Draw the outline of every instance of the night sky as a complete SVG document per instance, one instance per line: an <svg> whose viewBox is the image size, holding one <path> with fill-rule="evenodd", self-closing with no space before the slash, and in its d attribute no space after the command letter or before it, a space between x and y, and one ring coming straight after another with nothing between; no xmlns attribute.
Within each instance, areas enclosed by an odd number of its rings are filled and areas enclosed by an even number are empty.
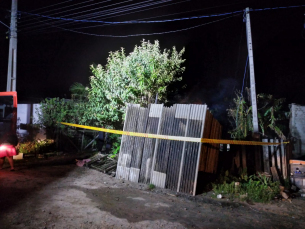
<svg viewBox="0 0 305 229"><path fill-rule="evenodd" d="M180 32L156 35L118 38L114 37L100 37L65 31L59 28L101 35L125 35L157 33L183 29L222 19L229 16L198 19L175 22L102 26L83 29L78 29L98 24L84 23L63 24L68 22L52 20L21 14L18 23L18 43L17 90L20 101L31 101L36 102L46 97L70 97L69 87L75 82L80 82L88 86L90 73L89 66L93 63L104 65L110 51L114 51L124 47L127 53L131 52L134 46L144 39L152 41L159 40L162 49L176 46L179 51L185 46L186 50L184 57L186 70L183 76L187 88L182 95L180 103L206 103L221 118L233 97L235 90L241 90L247 56L246 31L242 14L206 25ZM294 103L305 104L305 92L304 88L305 68L305 7L298 8L269 10L250 13L253 39L255 75L256 79L257 93L266 93L287 98L287 103ZM18 11L29 12L71 18L85 14L84 10L90 10L100 7L105 7L91 12L104 11L104 16L98 20L113 21L138 20L161 20L228 12L242 10L248 7L255 9L268 7L300 5L305 1L250 1L185 0L161 1L95 1L75 0L71 1L49 0L40 1L28 0L18 2ZM7 28L0 23L0 91L6 91L7 64L9 41L6 37ZM9 25L9 11L12 3L8 0L2 0L0 7L0 21ZM125 11L126 15L121 15L115 7L121 7L121 11L132 4L141 8ZM163 2L158 5L143 7L147 4L154 4L158 2ZM245 86L249 86L249 75L245 80ZM59 4L52 7L34 10L54 4ZM141 12L134 11L149 9ZM93 6L87 5L97 3Z"/></svg>

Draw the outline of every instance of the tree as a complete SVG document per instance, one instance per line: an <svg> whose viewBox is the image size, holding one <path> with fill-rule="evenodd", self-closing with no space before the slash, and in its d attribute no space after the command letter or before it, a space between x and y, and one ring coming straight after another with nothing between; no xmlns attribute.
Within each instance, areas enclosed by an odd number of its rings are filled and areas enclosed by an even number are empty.
<svg viewBox="0 0 305 229"><path fill-rule="evenodd" d="M140 47L136 45L133 51L127 56L123 48L119 51L111 52L104 67L100 65L90 67L93 74L90 78L90 85L88 99L89 99L88 108L88 119L94 120L95 124L117 128L121 128L123 121L123 116L125 112L125 108L128 103L138 103L143 106L147 106L154 101L157 94L159 102L166 102L167 98L167 87L172 83L181 80L181 74L184 72L185 68L181 66L185 60L182 59L183 49L178 53L174 46L171 50L165 50L161 53L159 42L155 41L153 44L148 41L143 40Z"/></svg>
<svg viewBox="0 0 305 229"><path fill-rule="evenodd" d="M76 82L70 86L71 98L74 100L86 100L88 95L88 87L86 87L80 83Z"/></svg>
<svg viewBox="0 0 305 229"><path fill-rule="evenodd" d="M280 122L287 119L285 111L283 111L284 98L276 99L273 95L269 95L261 93L257 95L258 113L258 119L260 130L263 136L270 136L276 134L280 138L284 140L287 139L283 133L284 127ZM236 98L233 99L233 106L227 110L228 116L231 121L233 128L230 132L233 139L242 139L246 138L253 129L252 122L252 108L251 106L240 93L236 93ZM249 89L248 92L249 95Z"/></svg>

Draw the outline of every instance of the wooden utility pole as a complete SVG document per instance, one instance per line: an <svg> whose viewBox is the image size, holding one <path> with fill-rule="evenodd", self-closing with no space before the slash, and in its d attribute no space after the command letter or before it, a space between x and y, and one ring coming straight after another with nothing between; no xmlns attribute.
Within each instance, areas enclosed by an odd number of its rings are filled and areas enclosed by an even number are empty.
<svg viewBox="0 0 305 229"><path fill-rule="evenodd" d="M251 100L253 121L253 133L254 135L258 133L259 132L258 123L257 109L256 92L255 78L254 71L253 49L252 44L252 36L251 29L250 16L250 12L249 8L247 8L245 9L246 17L246 23L247 43L249 60L250 83Z"/></svg>
<svg viewBox="0 0 305 229"><path fill-rule="evenodd" d="M10 41L9 46L8 69L7 80L7 91L16 91L16 79L17 73L16 75L17 69L17 25L16 27L17 21L17 0L12 0L11 11L11 19L9 33L9 37Z"/></svg>

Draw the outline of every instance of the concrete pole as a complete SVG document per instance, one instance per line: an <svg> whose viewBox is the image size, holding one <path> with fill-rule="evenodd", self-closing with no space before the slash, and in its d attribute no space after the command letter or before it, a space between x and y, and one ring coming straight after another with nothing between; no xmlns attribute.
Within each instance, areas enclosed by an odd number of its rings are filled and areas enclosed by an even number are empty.
<svg viewBox="0 0 305 229"><path fill-rule="evenodd" d="M7 80L7 91L16 91L16 85L17 57L17 27L16 29L17 21L17 0L12 0L11 11L11 19L9 35L10 40L9 47L8 69Z"/></svg>
<svg viewBox="0 0 305 229"><path fill-rule="evenodd" d="M250 12L249 8L247 8L245 9L246 15L246 23L247 43L249 59L250 80L251 100L252 109L253 123L253 134L255 134L259 132L258 121L257 110L256 91L254 68L253 51L252 42L251 24L250 22Z"/></svg>

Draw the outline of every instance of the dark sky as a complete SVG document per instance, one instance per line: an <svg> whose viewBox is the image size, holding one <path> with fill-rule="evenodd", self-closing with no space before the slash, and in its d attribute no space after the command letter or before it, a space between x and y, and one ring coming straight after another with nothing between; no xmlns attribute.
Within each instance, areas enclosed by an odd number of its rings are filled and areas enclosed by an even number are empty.
<svg viewBox="0 0 305 229"><path fill-rule="evenodd" d="M86 23L62 24L66 22L51 20L21 14L18 24L18 46L17 89L19 100L24 101L38 100L45 97L70 97L69 88L74 81L89 84L89 79L90 74L89 65L93 63L105 64L108 53L124 47L127 53L131 52L135 44L139 44L143 38L150 41L159 40L162 49L176 46L179 51L185 46L186 70L184 74L184 82L188 85L185 96L181 102L188 103L206 103L214 110L225 110L236 89L241 90L244 71L247 56L246 33L242 14L237 16L185 31L167 34L118 38L112 37L99 37L80 34L60 29L55 26L81 32L97 34L126 35L164 32L188 28L221 19L225 17L217 17L162 23L121 25L116 25L79 29L98 24ZM271 10L256 12L251 12L251 19L253 39L255 72L257 91L287 98L288 103L296 103L305 104L305 90L303 89L305 81L305 42L304 19L305 7L298 8ZM118 16L124 12L114 11L114 7L130 7L130 4L139 4L134 6L140 7L161 1L95 1L75 0L71 1L49 0L40 1L28 0L18 2L18 10L23 11L70 18L85 14L84 10L91 10L95 8L94 12L103 11L109 15L98 20L116 21L135 20L150 18L145 20L160 20L227 12L242 10L247 7L255 9L280 6L301 5L305 1L266 1L250 0L246 1L186 0L165 1L161 4L144 8L131 10L125 12L131 14ZM8 48L9 43L6 37L7 28L0 24L0 91L6 90ZM0 21L9 24L9 18L10 0L2 0L0 7ZM158 8L140 12L135 11L159 6ZM55 4L59 4L52 7L35 10ZM244 81L249 87L249 77ZM105 7L99 11L98 7ZM101 3L93 6L87 5Z"/></svg>

